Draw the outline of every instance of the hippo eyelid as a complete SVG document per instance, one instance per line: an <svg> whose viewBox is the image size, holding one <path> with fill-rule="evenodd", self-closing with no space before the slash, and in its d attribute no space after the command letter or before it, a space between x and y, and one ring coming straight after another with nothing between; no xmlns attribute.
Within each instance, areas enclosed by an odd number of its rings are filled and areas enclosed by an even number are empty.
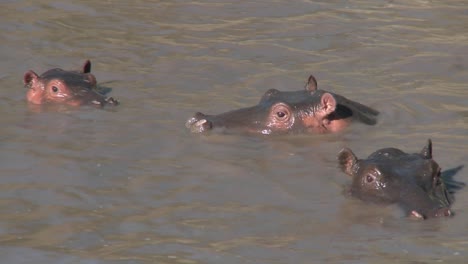
<svg viewBox="0 0 468 264"><path fill-rule="evenodd" d="M288 119L291 113L289 107L283 103L278 103L274 105L273 105L271 110L278 119L283 120L284 118L284 120Z"/></svg>

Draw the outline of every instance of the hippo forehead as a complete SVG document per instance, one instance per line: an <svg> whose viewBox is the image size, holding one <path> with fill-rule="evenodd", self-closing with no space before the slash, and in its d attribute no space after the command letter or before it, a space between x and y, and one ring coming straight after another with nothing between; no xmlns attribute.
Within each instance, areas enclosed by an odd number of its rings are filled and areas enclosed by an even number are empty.
<svg viewBox="0 0 468 264"><path fill-rule="evenodd" d="M83 87L91 87L92 85L89 80L89 75L93 76L92 74L88 73L83 73L75 71L66 71L59 68L55 68L57 69L52 69L47 71L40 76L42 80L49 81L55 79L61 80L62 81L68 86L72 87L76 86Z"/></svg>
<svg viewBox="0 0 468 264"><path fill-rule="evenodd" d="M359 162L356 172L358 177L364 176L366 172L371 170L378 171L382 176L382 180L400 182L414 183L426 185L424 181L431 182L433 174L437 172L438 166L436 162L431 159L423 159L419 154L406 154L402 156L390 156L390 158L384 158L384 156L377 156L372 159L364 160Z"/></svg>
<svg viewBox="0 0 468 264"><path fill-rule="evenodd" d="M406 153L398 149L394 148L383 148L385 149L381 149L371 154L368 158L368 160L384 160L397 159L397 160L403 157L406 157L407 155Z"/></svg>
<svg viewBox="0 0 468 264"><path fill-rule="evenodd" d="M320 103L321 96L323 95L324 91L319 90L312 92L304 90L300 91L286 91L270 90L265 93L260 102L260 104L271 105L282 102L291 106L300 107L305 107L316 104Z"/></svg>

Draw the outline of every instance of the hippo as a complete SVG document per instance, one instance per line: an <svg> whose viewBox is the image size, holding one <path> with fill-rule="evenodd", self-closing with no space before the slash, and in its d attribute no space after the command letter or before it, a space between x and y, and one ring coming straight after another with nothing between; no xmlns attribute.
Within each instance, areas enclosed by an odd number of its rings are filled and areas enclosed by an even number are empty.
<svg viewBox="0 0 468 264"><path fill-rule="evenodd" d="M303 133L332 133L342 131L350 124L352 120L356 120L368 125L375 125L377 121L376 119L379 112L369 107L353 101L334 93L319 89L316 78L311 74L303 91L281 91L274 89L267 90L257 105L227 112L216 115L208 115L198 112L186 122L186 126L191 132L200 133L217 129L224 131L237 131L267 135L272 134Z"/></svg>
<svg viewBox="0 0 468 264"><path fill-rule="evenodd" d="M351 177L352 181L348 189L350 195L364 201L367 201L379 204L396 204L400 206L408 216L418 219L425 219L434 217L449 216L453 215L450 207L453 202L453 195L447 190L447 184L441 175L441 169L437 163L432 157L432 141L429 139L423 148L420 153L408 154L396 148L385 148L378 150L373 153L366 159L358 159L353 152L349 148L345 148L339 152L338 157L339 166L343 172Z"/></svg>
<svg viewBox="0 0 468 264"><path fill-rule="evenodd" d="M88 104L103 106L107 104L115 105L119 102L111 97L107 98L103 95L97 92L97 82L95 76L91 72L91 62L87 59L80 71L68 71L58 68L52 69L45 72L40 76L31 70L25 73L24 78L24 84L28 89L26 97L29 102L35 104L56 103L77 106Z"/></svg>

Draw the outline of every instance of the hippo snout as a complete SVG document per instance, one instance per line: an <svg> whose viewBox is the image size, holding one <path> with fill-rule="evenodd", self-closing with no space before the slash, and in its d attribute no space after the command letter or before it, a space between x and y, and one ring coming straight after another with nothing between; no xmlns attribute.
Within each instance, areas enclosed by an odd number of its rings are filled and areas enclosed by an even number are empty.
<svg viewBox="0 0 468 264"><path fill-rule="evenodd" d="M105 104L114 105L119 105L119 101L115 100L113 97L109 97L105 99Z"/></svg>
<svg viewBox="0 0 468 264"><path fill-rule="evenodd" d="M89 90L82 94L85 95L81 99L82 102L78 104L88 104L90 103L99 107L103 107L106 105L119 105L118 101L112 97L105 97L91 90Z"/></svg>
<svg viewBox="0 0 468 264"><path fill-rule="evenodd" d="M430 211L425 214L423 214L416 210L412 210L410 213L410 216L415 218L418 219L426 219L430 217L444 217L453 216L453 215L452 211L448 208L446 207L442 207L444 208L440 208L433 210Z"/></svg>
<svg viewBox="0 0 468 264"><path fill-rule="evenodd" d="M207 116L200 112L196 112L193 117L189 118L185 124L186 127L189 128L192 133L201 133L212 129L212 122L207 120Z"/></svg>

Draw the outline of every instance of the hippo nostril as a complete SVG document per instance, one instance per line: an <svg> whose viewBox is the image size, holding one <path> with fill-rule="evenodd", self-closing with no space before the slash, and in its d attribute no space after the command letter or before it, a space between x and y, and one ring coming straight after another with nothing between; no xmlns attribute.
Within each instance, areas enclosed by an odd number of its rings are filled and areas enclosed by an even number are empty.
<svg viewBox="0 0 468 264"><path fill-rule="evenodd" d="M447 208L443 208L439 210L438 211L436 214L436 216L451 216L452 214L451 210Z"/></svg>
<svg viewBox="0 0 468 264"><path fill-rule="evenodd" d="M450 209L446 209L444 213L445 216L451 216L452 214L451 210Z"/></svg>
<svg viewBox="0 0 468 264"><path fill-rule="evenodd" d="M205 116L206 118L206 115L200 112L196 112L193 116L186 121L185 126L188 128L190 128L195 125L196 126L202 125L204 123L198 123L199 121L204 120L206 121ZM198 124L195 124L196 123Z"/></svg>
<svg viewBox="0 0 468 264"><path fill-rule="evenodd" d="M191 118L186 121L185 125L188 129L189 128L192 133L201 133L207 130L213 129L212 128L212 123L209 121L203 118L204 119L200 119L195 116Z"/></svg>
<svg viewBox="0 0 468 264"><path fill-rule="evenodd" d="M106 99L106 103L114 105L118 105L120 103L112 97L110 97Z"/></svg>
<svg viewBox="0 0 468 264"><path fill-rule="evenodd" d="M191 132L196 133L201 133L207 130L211 130L212 128L212 123L209 121L205 119L202 119L195 122L190 129L191 129Z"/></svg>
<svg viewBox="0 0 468 264"><path fill-rule="evenodd" d="M413 209L410 213L410 216L415 218L418 219L425 219L425 217L421 214L418 212L414 210Z"/></svg>
<svg viewBox="0 0 468 264"><path fill-rule="evenodd" d="M190 129L194 123L196 123L198 120L195 116L190 118L186 121L185 126Z"/></svg>
<svg viewBox="0 0 468 264"><path fill-rule="evenodd" d="M194 123L194 126L202 126L208 121L206 119L202 119L197 121Z"/></svg>

